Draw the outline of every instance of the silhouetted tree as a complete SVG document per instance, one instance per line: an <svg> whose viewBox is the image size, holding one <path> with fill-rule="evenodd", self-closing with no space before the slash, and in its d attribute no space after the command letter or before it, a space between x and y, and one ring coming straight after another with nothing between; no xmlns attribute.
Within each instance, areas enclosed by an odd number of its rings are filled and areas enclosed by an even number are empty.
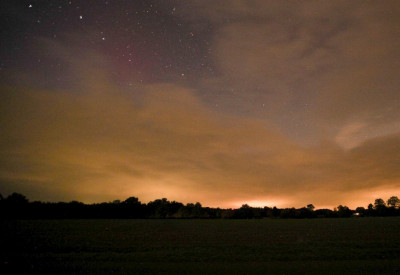
<svg viewBox="0 0 400 275"><path fill-rule="evenodd" d="M364 207L357 207L355 211L357 211L355 212L360 214L360 216L366 215L365 214L366 211Z"/></svg>
<svg viewBox="0 0 400 275"><path fill-rule="evenodd" d="M221 218L226 219L228 219L233 218L234 214L234 210L230 209L224 209L223 211L222 209Z"/></svg>
<svg viewBox="0 0 400 275"><path fill-rule="evenodd" d="M316 215L313 210L310 210L315 208L309 207L309 204L308 207L304 207L297 210L298 214L297 218L315 218L316 216Z"/></svg>
<svg viewBox="0 0 400 275"><path fill-rule="evenodd" d="M14 192L6 198L7 203L12 204L16 204L20 205L23 204L27 204L29 202L27 198L24 195L17 193Z"/></svg>
<svg viewBox="0 0 400 275"><path fill-rule="evenodd" d="M11 194L6 198L1 201L2 203L2 207L5 211L1 210L3 216L5 217L14 218L24 218L30 215L29 214L28 209L29 211L28 203L29 203L28 199L23 195L15 192Z"/></svg>
<svg viewBox="0 0 400 275"><path fill-rule="evenodd" d="M337 208L337 213L339 217L350 217L352 215L352 211L346 206L339 205Z"/></svg>
<svg viewBox="0 0 400 275"><path fill-rule="evenodd" d="M279 217L281 212L280 208L279 210L275 205L272 210L272 216L275 217Z"/></svg>
<svg viewBox="0 0 400 275"><path fill-rule="evenodd" d="M298 214L297 210L294 208L285 208L280 211L280 217L283 218L298 218L299 215Z"/></svg>
<svg viewBox="0 0 400 275"><path fill-rule="evenodd" d="M184 206L182 203L174 201L173 201L169 203L168 210L168 217L171 217L176 218L181 216L178 214Z"/></svg>
<svg viewBox="0 0 400 275"><path fill-rule="evenodd" d="M139 205L141 204L139 200L137 199L139 198L134 197L130 197L128 198L123 202L124 204L133 205Z"/></svg>
<svg viewBox="0 0 400 275"><path fill-rule="evenodd" d="M379 198L375 200L374 205L375 215L380 216L386 216L387 214L387 208L385 203L383 199Z"/></svg>
<svg viewBox="0 0 400 275"><path fill-rule="evenodd" d="M275 207L254 208L245 203L237 210L203 207L200 202L184 204L174 201L170 202L165 198L155 200L146 204L142 204L137 197L130 197L122 202L118 200L96 204L86 204L77 201L52 203L44 203L39 201L31 202L23 195L18 193L13 193L5 198L0 193L0 212L1 218L255 218L270 217L291 218L348 217L352 215L354 211L350 210L347 206L339 205L334 211L327 209L315 209L313 205L309 204L305 207L297 209L293 208L280 209ZM386 206L384 199L376 199L374 204L369 204L367 209L358 206L355 211L363 216L393 216L400 215L400 200L397 196L393 196L388 199Z"/></svg>
<svg viewBox="0 0 400 275"><path fill-rule="evenodd" d="M386 206L384 200L380 198L379 198L377 199L376 199L374 203L374 207L375 209L381 206Z"/></svg>
<svg viewBox="0 0 400 275"><path fill-rule="evenodd" d="M313 211L315 208L313 204L308 204L307 206L307 210L308 209L311 211Z"/></svg>
<svg viewBox="0 0 400 275"><path fill-rule="evenodd" d="M128 198L119 205L123 207L124 216L125 216L128 218L137 218L144 217L144 210L141 203L137 197L130 197Z"/></svg>
<svg viewBox="0 0 400 275"><path fill-rule="evenodd" d="M238 209L234 210L234 218L244 219L248 219L253 218L253 210L248 204L244 204Z"/></svg>
<svg viewBox="0 0 400 275"><path fill-rule="evenodd" d="M165 198L161 198L163 199L158 199L148 203L147 206L148 212L149 210L150 217L155 218L165 218L169 215L170 215L174 213L169 213L169 206L170 202Z"/></svg>
<svg viewBox="0 0 400 275"><path fill-rule="evenodd" d="M264 209L259 207L254 207L253 206L252 211L253 218L259 219L260 218L265 217L264 213Z"/></svg>
<svg viewBox="0 0 400 275"><path fill-rule="evenodd" d="M333 211L330 209L318 209L314 211L314 213L317 217L318 218L329 218L334 216L334 211Z"/></svg>
<svg viewBox="0 0 400 275"><path fill-rule="evenodd" d="M387 204L389 207L398 208L399 208L400 204L400 200L397 196L393 196L389 198L387 202Z"/></svg>
<svg viewBox="0 0 400 275"><path fill-rule="evenodd" d="M272 209L269 207L265 206L262 211L262 217L272 217Z"/></svg>
<svg viewBox="0 0 400 275"><path fill-rule="evenodd" d="M367 209L365 211L365 215L368 216L375 216L375 212L374 207L372 203L370 203L369 205L368 203Z"/></svg>
<svg viewBox="0 0 400 275"><path fill-rule="evenodd" d="M197 202L194 205L193 212L192 212L194 216L198 218L201 217L202 217L203 211L202 212L202 207L201 203Z"/></svg>

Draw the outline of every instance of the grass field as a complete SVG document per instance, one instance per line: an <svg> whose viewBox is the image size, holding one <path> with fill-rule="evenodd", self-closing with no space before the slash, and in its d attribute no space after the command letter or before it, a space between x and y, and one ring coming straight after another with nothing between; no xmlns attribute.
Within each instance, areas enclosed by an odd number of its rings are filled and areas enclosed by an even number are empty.
<svg viewBox="0 0 400 275"><path fill-rule="evenodd" d="M71 274L154 273L208 273L231 274L255 273L291 274L295 273L318 274L400 274L400 218L352 218L350 219L323 219L289 220L270 219L256 220L22 220L1 222L2 274L9 273L42 274L46 273Z"/></svg>

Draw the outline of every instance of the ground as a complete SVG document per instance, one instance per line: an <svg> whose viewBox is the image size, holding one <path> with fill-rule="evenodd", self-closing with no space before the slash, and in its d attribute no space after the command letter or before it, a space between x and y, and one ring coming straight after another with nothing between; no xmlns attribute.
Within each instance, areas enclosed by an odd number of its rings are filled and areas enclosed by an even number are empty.
<svg viewBox="0 0 400 275"><path fill-rule="evenodd" d="M400 218L345 218L341 219L315 219L293 220L270 219L254 220L27 220L1 221L1 262L1 268L8 273L42 274L47 273L69 274L152 273L177 273L181 274L206 273L233 274L254 273L291 274L295 273L334 274L377 274L392 274L400 272Z"/></svg>

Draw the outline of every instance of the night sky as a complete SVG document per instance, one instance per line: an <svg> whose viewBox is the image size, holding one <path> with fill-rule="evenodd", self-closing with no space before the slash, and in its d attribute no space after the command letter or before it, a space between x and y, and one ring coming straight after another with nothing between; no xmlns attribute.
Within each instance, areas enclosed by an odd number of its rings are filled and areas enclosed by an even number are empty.
<svg viewBox="0 0 400 275"><path fill-rule="evenodd" d="M237 207L245 203L254 206L302 207L312 202L318 209L344 204L350 207L365 206L380 196L384 199L400 193L400 8L399 1L225 1L203 0L194 1L54 0L2 0L0 4L1 22L0 65L0 190L4 197L12 192L22 193L31 200L101 202L135 196L146 202L164 197L185 203L200 201L204 206Z"/></svg>

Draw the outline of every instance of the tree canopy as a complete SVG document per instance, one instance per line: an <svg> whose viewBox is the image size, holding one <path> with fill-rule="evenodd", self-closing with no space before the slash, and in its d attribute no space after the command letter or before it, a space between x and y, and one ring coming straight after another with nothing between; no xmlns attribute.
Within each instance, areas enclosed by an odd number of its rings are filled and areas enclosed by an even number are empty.
<svg viewBox="0 0 400 275"><path fill-rule="evenodd" d="M400 216L400 201L397 196L393 196L388 199L386 204L384 200L380 198L376 199L373 204L369 204L367 208L361 207L357 207L354 211L344 205L340 205L333 210L327 209L315 209L314 205L310 204L301 208L295 208L259 207L252 207L247 204L243 204L239 209L226 209L203 207L200 202L183 204L175 201L170 201L166 198L158 199L145 203L141 203L137 197L131 196L123 201L119 200L94 204L85 204L78 201L49 203L37 201L31 202L23 195L18 193L13 193L5 198L0 194L0 217L3 218L157 218L161 219L168 218L221 218L244 219L267 218L294 218L298 219L305 218L342 218L354 216Z"/></svg>

